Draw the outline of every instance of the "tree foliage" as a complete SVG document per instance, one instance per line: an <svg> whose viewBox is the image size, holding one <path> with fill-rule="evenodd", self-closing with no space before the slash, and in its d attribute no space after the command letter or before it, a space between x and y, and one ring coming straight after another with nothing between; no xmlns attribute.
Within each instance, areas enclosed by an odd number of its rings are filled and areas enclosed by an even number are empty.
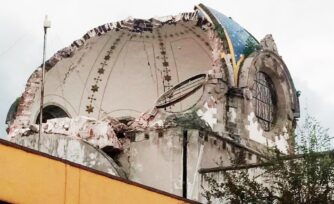
<svg viewBox="0 0 334 204"><path fill-rule="evenodd" d="M233 203L237 204L242 203L279 203L284 204L288 203L297 204L334 203L334 154L331 149L330 138L326 131L314 118L307 116L303 124L297 129L297 133L294 137L295 142L294 149L295 154L289 156L283 155L275 148L269 151L270 158L262 164L259 168L247 168L238 170L221 172L223 179L218 179L207 174L204 176L208 183L208 188L203 195L207 198L209 204L214 199L220 199L221 202Z"/></svg>

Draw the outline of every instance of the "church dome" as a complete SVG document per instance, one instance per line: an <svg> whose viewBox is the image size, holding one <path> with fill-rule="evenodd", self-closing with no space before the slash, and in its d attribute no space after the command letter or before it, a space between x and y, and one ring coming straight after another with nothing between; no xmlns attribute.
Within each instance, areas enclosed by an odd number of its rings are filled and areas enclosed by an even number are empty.
<svg viewBox="0 0 334 204"><path fill-rule="evenodd" d="M198 6L204 10L209 17L215 26L216 29L222 29L221 36L222 39L227 41L229 50L234 57L232 60L236 63L243 57L247 56L252 53L255 49L259 47L259 43L255 37L251 35L248 31L241 26L230 17L228 17L222 13L216 10L205 6L201 4Z"/></svg>
<svg viewBox="0 0 334 204"><path fill-rule="evenodd" d="M159 18L152 18L147 20L130 18L125 20L102 25L88 31L84 36L58 52L46 62L45 89L45 96L44 103L46 115L59 115L54 110L61 110L62 115L72 117L82 115L102 119L108 116L119 118L133 118L150 109L161 95L183 81L196 75L206 73L212 68L214 59L213 53L214 45L210 36L209 31L213 28L218 34L224 44L224 53L231 55L231 64L234 70L238 70L241 61L258 47L258 41L242 27L230 18L213 9L201 4L195 7L194 12L182 13L178 15ZM40 67L32 75L29 80L18 110L32 123L36 123L39 113L39 89ZM192 106L201 97L201 93L196 93L189 99L173 106L170 111L182 111ZM47 110L53 110L49 114Z"/></svg>

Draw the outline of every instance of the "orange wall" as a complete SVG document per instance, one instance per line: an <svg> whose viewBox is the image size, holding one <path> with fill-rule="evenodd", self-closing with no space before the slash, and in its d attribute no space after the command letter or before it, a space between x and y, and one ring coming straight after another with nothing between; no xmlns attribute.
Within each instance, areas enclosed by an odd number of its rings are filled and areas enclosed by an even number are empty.
<svg viewBox="0 0 334 204"><path fill-rule="evenodd" d="M163 193L155 192L151 189L146 187L123 181L119 179L100 174L83 169L81 166L57 160L40 155L33 151L19 148L15 145L10 145L2 140L0 143L0 200L15 203L32 203L36 204L41 203L90 203L111 203L119 204L126 203L130 204L151 203L165 204L170 203L190 203L190 201Z"/></svg>

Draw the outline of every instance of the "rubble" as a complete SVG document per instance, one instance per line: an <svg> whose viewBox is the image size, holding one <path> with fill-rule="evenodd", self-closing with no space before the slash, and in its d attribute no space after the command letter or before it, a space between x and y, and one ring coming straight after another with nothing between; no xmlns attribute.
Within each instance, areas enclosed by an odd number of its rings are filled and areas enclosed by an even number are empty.
<svg viewBox="0 0 334 204"><path fill-rule="evenodd" d="M129 127L114 118L108 117L102 121L87 117L83 116L79 116L74 118L58 118L49 120L42 125L43 133L63 135L81 139L87 142L96 147L101 149L107 146L111 146L116 149L122 149L123 147L117 136L117 134L123 133L127 130L129 130ZM16 137L28 136L30 134L39 132L39 126L35 124L30 126L26 128L20 128L16 129L15 134L11 139L12 140Z"/></svg>

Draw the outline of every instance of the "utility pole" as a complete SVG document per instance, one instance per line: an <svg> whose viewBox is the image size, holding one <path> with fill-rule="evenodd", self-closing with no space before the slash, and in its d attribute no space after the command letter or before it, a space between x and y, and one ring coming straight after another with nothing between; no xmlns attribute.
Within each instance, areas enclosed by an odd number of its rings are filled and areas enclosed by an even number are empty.
<svg viewBox="0 0 334 204"><path fill-rule="evenodd" d="M46 14L43 26L44 28L44 35L43 52L43 59L42 70L41 85L41 89L40 106L39 131L38 141L37 142L38 150L40 150L40 141L42 129L43 113L44 95L44 86L45 68L45 63L46 47L47 33L47 29L51 27L51 21L49 21L47 16Z"/></svg>

